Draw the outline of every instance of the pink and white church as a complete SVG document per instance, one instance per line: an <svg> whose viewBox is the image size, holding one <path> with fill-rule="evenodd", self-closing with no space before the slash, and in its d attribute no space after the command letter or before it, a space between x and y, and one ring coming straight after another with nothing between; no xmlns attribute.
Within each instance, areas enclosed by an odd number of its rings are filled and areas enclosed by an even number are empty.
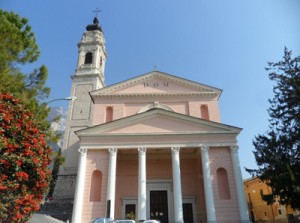
<svg viewBox="0 0 300 223"><path fill-rule="evenodd" d="M176 76L155 70L109 86L105 85L104 67L107 56L105 48L105 39L99 22L96 17L92 24L88 25L78 46L78 64L72 79L71 96L76 96L78 100L70 102L64 141L65 164L60 171L60 176L66 176L64 185L68 184L68 176L76 176L76 184L72 182L59 190L71 191L68 196L74 197L72 223L86 223L95 218L108 216L114 219L124 219L130 215L137 219L158 219L163 223L205 223L244 223L249 222L238 155L237 135L241 132L241 128L221 123L218 102L223 90Z"/></svg>

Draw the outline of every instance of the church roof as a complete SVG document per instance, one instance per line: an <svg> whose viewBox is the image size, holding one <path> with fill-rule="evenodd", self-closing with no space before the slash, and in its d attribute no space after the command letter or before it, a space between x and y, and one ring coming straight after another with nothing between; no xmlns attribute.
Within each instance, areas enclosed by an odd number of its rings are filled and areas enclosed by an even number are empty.
<svg viewBox="0 0 300 223"><path fill-rule="evenodd" d="M90 92L91 98L100 97L109 97L132 96L174 96L183 95L187 96L198 95L214 95L218 97L221 95L222 91L223 90L203 84L179 77L159 71L154 71L129 79L125 81L121 82Z"/></svg>

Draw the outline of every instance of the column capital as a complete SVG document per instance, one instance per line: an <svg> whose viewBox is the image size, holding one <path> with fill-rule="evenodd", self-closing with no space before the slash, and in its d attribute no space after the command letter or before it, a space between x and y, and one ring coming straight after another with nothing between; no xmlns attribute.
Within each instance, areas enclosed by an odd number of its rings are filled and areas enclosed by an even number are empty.
<svg viewBox="0 0 300 223"><path fill-rule="evenodd" d="M209 146L205 145L200 147L201 151L201 152L206 153L208 153L209 149Z"/></svg>
<svg viewBox="0 0 300 223"><path fill-rule="evenodd" d="M115 155L117 152L117 148L110 148L108 149L109 153L110 153Z"/></svg>
<svg viewBox="0 0 300 223"><path fill-rule="evenodd" d="M180 149L180 147L176 146L171 148L172 153L179 153Z"/></svg>
<svg viewBox="0 0 300 223"><path fill-rule="evenodd" d="M83 147L80 147L78 150L78 151L82 157L83 156L86 155L87 151L87 148Z"/></svg>
<svg viewBox="0 0 300 223"><path fill-rule="evenodd" d="M144 154L146 153L147 148L145 147L139 147L138 150L139 154L143 155Z"/></svg>
<svg viewBox="0 0 300 223"><path fill-rule="evenodd" d="M237 153L239 148L238 145L233 145L229 147L231 148L230 149L232 153Z"/></svg>

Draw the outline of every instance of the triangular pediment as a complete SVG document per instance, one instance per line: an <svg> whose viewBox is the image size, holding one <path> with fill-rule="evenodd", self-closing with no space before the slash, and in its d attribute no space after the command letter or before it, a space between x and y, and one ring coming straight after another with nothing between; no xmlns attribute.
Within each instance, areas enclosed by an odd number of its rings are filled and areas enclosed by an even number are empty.
<svg viewBox="0 0 300 223"><path fill-rule="evenodd" d="M109 96L132 95L176 95L180 94L187 95L208 94L212 94L218 96L221 94L221 90L217 88L212 87L192 81L175 76L158 71L154 71L149 73L136 77L120 83L116 84L91 92L91 97L104 96Z"/></svg>
<svg viewBox="0 0 300 223"><path fill-rule="evenodd" d="M226 125L197 118L161 109L154 109L142 113L117 120L107 123L92 127L75 132L79 137L100 136L102 137L106 135L114 136L115 135L151 135L164 134L168 135L177 134L227 134L229 133L237 135L242 129L235 127Z"/></svg>

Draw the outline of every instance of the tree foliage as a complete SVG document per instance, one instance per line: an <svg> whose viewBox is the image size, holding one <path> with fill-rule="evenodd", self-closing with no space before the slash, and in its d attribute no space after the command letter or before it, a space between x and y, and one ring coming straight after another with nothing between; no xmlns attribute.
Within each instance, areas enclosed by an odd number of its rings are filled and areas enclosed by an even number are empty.
<svg viewBox="0 0 300 223"><path fill-rule="evenodd" d="M22 73L21 66L26 64L35 62L38 58L40 54L36 41L35 36L30 27L26 18L22 18L12 12L7 12L0 10L0 98L1 96L0 104L1 108L0 113L0 208L0 216L1 222L26 222L28 218L34 211L38 209L42 198L46 195L51 176L48 167L48 165L51 159L49 146L46 142L53 141L57 141L61 134L52 131L50 123L46 120L49 110L46 103L39 102L49 97L50 89L45 85L48 75L47 69L44 65L28 74Z"/></svg>
<svg viewBox="0 0 300 223"><path fill-rule="evenodd" d="M64 163L65 159L62 155L62 150L60 147L59 150L56 152L55 152L53 160L53 165L52 174L51 172L52 178L49 187L49 192L47 196L49 199L53 199L52 198L54 191L57 179L58 179L59 167Z"/></svg>
<svg viewBox="0 0 300 223"><path fill-rule="evenodd" d="M8 93L0 93L0 171L1 175L0 180L0 214L1 222L8 223L26 222L35 210L39 209L40 203L44 195L47 191L50 178L50 171L48 167L51 157L51 148L47 145L46 136L39 128L36 124L34 115L28 111L21 101L17 99Z"/></svg>
<svg viewBox="0 0 300 223"><path fill-rule="evenodd" d="M258 168L254 170L246 169L251 173L256 175L268 184L272 189L271 194L263 197L269 204L278 199L281 204L289 205L293 208L300 208L300 56L292 58L292 52L285 48L283 60L278 62L271 62L266 69L269 73L269 78L276 83L273 88L274 98L269 100L270 106L268 111L270 116L269 123L269 130L264 134L260 134L256 136L253 142L255 149L254 153Z"/></svg>
<svg viewBox="0 0 300 223"><path fill-rule="evenodd" d="M0 10L0 28L1 32L0 39L0 69L1 73L5 70L7 70L10 65L14 63L24 64L29 62L31 63L37 60L40 54L36 42L34 33L31 30L31 28L28 24L28 19L24 18L20 18L17 14Z"/></svg>

